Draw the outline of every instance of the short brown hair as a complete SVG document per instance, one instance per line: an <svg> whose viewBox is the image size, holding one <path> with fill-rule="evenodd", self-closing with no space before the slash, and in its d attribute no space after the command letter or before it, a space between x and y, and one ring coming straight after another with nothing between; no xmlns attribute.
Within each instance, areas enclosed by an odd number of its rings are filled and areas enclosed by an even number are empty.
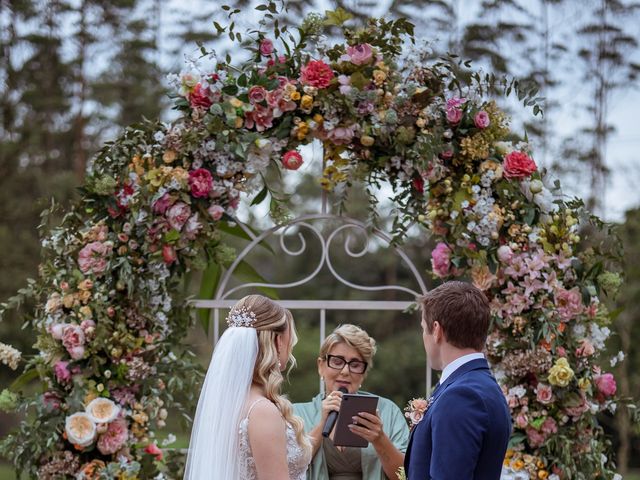
<svg viewBox="0 0 640 480"><path fill-rule="evenodd" d="M491 318L489 303L484 293L470 283L458 281L449 281L430 291L419 299L422 310L422 316L430 333L436 320L441 325L446 341L457 348L472 348L479 351L483 350L485 345Z"/></svg>

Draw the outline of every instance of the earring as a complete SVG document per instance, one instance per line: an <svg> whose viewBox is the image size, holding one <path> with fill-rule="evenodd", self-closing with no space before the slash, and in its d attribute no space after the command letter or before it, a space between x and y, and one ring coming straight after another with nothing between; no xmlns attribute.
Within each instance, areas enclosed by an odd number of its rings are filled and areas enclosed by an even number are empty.
<svg viewBox="0 0 640 480"><path fill-rule="evenodd" d="M279 359L278 361L278 369L281 369L282 367L281 361Z"/></svg>

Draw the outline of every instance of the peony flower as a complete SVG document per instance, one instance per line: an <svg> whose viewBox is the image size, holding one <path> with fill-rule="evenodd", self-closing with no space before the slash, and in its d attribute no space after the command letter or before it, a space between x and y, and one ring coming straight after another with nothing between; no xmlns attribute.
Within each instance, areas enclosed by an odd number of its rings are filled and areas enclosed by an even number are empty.
<svg viewBox="0 0 640 480"><path fill-rule="evenodd" d="M65 423L65 432L69 442L82 448L86 447L92 444L96 437L97 432L96 425L90 416L84 412L78 412L66 417Z"/></svg>
<svg viewBox="0 0 640 480"><path fill-rule="evenodd" d="M487 112L483 110L481 110L475 115L474 119L474 123L477 128L482 129L487 128L490 124L490 120L489 116Z"/></svg>
<svg viewBox="0 0 640 480"><path fill-rule="evenodd" d="M269 56L274 52L274 48L273 43L270 39L263 39L260 43L259 50L262 56Z"/></svg>
<svg viewBox="0 0 640 480"><path fill-rule="evenodd" d="M597 388L600 393L606 397L614 396L617 390L617 386L616 381L612 373L605 373L594 377L594 381Z"/></svg>
<svg viewBox="0 0 640 480"><path fill-rule="evenodd" d="M574 373L569 364L567 359L563 357L558 359L555 363L553 367L549 370L548 380L550 384L555 386L566 387L574 376Z"/></svg>
<svg viewBox="0 0 640 480"><path fill-rule="evenodd" d="M161 449L155 443L151 443L145 447L144 452L153 455L158 461L162 460L163 454Z"/></svg>
<svg viewBox="0 0 640 480"><path fill-rule="evenodd" d="M557 310L560 316L561 321L567 322L584 311L581 295L578 287L574 287L572 290L560 289L555 293L555 299Z"/></svg>
<svg viewBox="0 0 640 480"><path fill-rule="evenodd" d="M431 254L432 258L431 263L433 272L439 277L444 277L449 275L451 266L450 261L451 250L445 243L439 242L436 247Z"/></svg>
<svg viewBox="0 0 640 480"><path fill-rule="evenodd" d="M72 324L68 324L64 327L61 339L64 347L66 348L70 355L74 360L78 360L82 358L85 352L84 345L86 339L84 332L80 326Z"/></svg>
<svg viewBox="0 0 640 480"><path fill-rule="evenodd" d="M189 185L191 189L191 193L194 197L201 198L207 198L212 188L213 182L211 173L206 169L200 168L189 172Z"/></svg>
<svg viewBox="0 0 640 480"><path fill-rule="evenodd" d="M80 250L78 257L78 265L83 274L88 274L93 273L97 275L100 275L105 272L107 265L107 257L111 254L112 246L109 242L94 241L88 244Z"/></svg>
<svg viewBox="0 0 640 480"><path fill-rule="evenodd" d="M188 99L192 108L200 108L209 109L213 103L210 97L210 92L209 88L203 88L199 82L188 95Z"/></svg>
<svg viewBox="0 0 640 480"><path fill-rule="evenodd" d="M167 211L166 216L170 226L174 229L180 231L191 215L191 209L186 203L182 202L177 202Z"/></svg>
<svg viewBox="0 0 640 480"><path fill-rule="evenodd" d="M512 259L514 254L510 247L506 245L503 245L498 248L497 253L498 259L503 263L508 264L510 263Z"/></svg>
<svg viewBox="0 0 640 480"><path fill-rule="evenodd" d="M118 415L121 409L112 400L103 397L99 397L92 400L86 407L85 411L95 423L108 423L114 420Z"/></svg>
<svg viewBox="0 0 640 480"><path fill-rule="evenodd" d="M300 80L304 85L309 85L316 88L321 89L327 88L330 84L334 76L333 72L329 65L320 60L312 60L300 69L301 73Z"/></svg>
<svg viewBox="0 0 640 480"><path fill-rule="evenodd" d="M508 179L522 179L528 177L537 170L537 166L533 159L530 158L526 153L518 151L513 151L505 156L503 161L504 177Z"/></svg>
<svg viewBox="0 0 640 480"><path fill-rule="evenodd" d="M57 361L54 365L53 369L57 380L59 383L64 384L69 383L72 377L71 372L68 368L69 362L63 361Z"/></svg>
<svg viewBox="0 0 640 480"><path fill-rule="evenodd" d="M285 169L292 170L297 170L303 163L303 159L300 153L294 150L290 150L283 155L282 160L283 165Z"/></svg>
<svg viewBox="0 0 640 480"><path fill-rule="evenodd" d="M587 357L592 355L595 353L595 349L592 343L587 339L582 339L579 346L576 350L576 357Z"/></svg>
<svg viewBox="0 0 640 480"><path fill-rule="evenodd" d="M215 204L213 204L206 210L214 221L217 221L221 219L223 215L225 210L222 206Z"/></svg>
<svg viewBox="0 0 640 480"><path fill-rule="evenodd" d="M536 396L537 401L545 405L551 404L553 401L553 395L552 386L541 383L538 384L535 390Z"/></svg>
<svg viewBox="0 0 640 480"><path fill-rule="evenodd" d="M153 203L153 212L157 214L164 215L166 211L172 204L174 200L168 193L166 193L163 195Z"/></svg>
<svg viewBox="0 0 640 480"><path fill-rule="evenodd" d="M364 65L370 63L372 58L372 50L370 44L363 44L352 46L348 46L346 49L346 53L353 64L358 65Z"/></svg>
<svg viewBox="0 0 640 480"><path fill-rule="evenodd" d="M113 455L125 446L129 437L129 433L127 427L127 422L123 419L116 419L108 425L107 429L99 438L97 444L98 450L104 455Z"/></svg>

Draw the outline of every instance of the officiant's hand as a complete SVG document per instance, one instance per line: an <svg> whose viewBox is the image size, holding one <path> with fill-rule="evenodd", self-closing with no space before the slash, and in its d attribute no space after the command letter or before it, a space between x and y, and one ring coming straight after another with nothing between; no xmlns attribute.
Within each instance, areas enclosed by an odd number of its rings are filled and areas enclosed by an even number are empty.
<svg viewBox="0 0 640 480"><path fill-rule="evenodd" d="M322 418L321 423L324 424L328 415L331 411L339 411L341 406L342 398L343 393L339 391L330 392L322 402Z"/></svg>
<svg viewBox="0 0 640 480"><path fill-rule="evenodd" d="M384 437L383 423L379 416L377 415L366 412L360 412L358 415L353 417L353 423L349 425L349 429L354 433L360 436L375 445L380 439Z"/></svg>

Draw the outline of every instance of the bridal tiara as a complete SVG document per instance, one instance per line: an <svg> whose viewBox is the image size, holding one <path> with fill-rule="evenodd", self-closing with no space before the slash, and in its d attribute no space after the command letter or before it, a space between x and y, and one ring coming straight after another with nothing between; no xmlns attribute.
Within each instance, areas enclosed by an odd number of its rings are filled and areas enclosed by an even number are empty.
<svg viewBox="0 0 640 480"><path fill-rule="evenodd" d="M229 327L253 327L256 320L256 316L254 312L244 306L240 306L242 307L232 309L226 319L226 322Z"/></svg>

